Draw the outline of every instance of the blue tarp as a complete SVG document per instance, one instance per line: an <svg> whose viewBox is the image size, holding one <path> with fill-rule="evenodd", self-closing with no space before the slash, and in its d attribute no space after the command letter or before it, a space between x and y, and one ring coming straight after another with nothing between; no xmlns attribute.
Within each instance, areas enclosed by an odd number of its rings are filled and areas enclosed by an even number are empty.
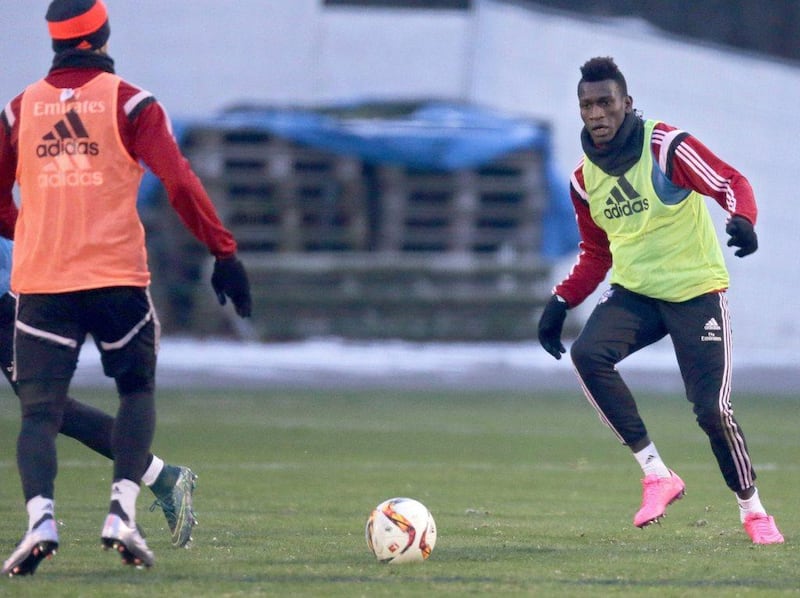
<svg viewBox="0 0 800 598"><path fill-rule="evenodd" d="M550 199L544 222L542 254L548 257L557 257L576 248L577 236L573 215L567 192L566 179L557 175L551 159L551 139L549 127L537 122L516 118L483 108L451 102L430 101L416 103L352 104L318 110L245 106L229 110L201 122L175 122L174 129L179 142L186 131L197 125L254 131L262 130L295 142L331 152L356 156L366 163L381 164L391 163L417 169L446 171L479 167L512 152L525 149L537 149L543 154L550 192ZM150 174L144 182L141 197L146 200L158 183Z"/></svg>
<svg viewBox="0 0 800 598"><path fill-rule="evenodd" d="M356 106L337 110L317 111L245 108L226 112L210 122L224 127L261 128L293 141L336 153L354 155L369 163L392 163L414 168L445 171L477 167L516 150L531 148L549 151L550 131L540 123L510 118L484 109L452 103L431 102L421 104L403 113L384 116L377 114L365 115Z"/></svg>

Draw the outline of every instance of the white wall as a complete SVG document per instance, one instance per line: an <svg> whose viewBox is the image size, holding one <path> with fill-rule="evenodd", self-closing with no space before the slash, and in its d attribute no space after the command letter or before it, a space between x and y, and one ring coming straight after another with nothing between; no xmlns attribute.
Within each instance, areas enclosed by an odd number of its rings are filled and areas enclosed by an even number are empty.
<svg viewBox="0 0 800 598"><path fill-rule="evenodd" d="M467 85L465 75L471 51L470 15L462 11L413 11L322 9L320 0L107 0L112 33L109 48L120 74L155 93L175 116L206 115L237 100L252 99L275 103L316 103L329 100L374 97L463 96ZM49 2L45 0L6 1L3 7L4 35L0 37L0 49L7 59L0 73L0 92L9 98L32 79L45 73L52 57L44 16Z"/></svg>
<svg viewBox="0 0 800 598"><path fill-rule="evenodd" d="M634 102L649 117L658 118L691 132L750 177L760 203L760 252L741 261L729 254L737 353L758 349L767 361L773 350L800 352L800 327L793 288L800 275L794 177L795 144L800 135L800 122L792 108L800 104L800 69L665 36L636 20L576 20L556 12L536 12L493 0L477 0L474 12L323 9L319 0L106 0L111 16L111 51L120 74L155 93L174 117L207 115L232 103L248 100L277 104L310 104L351 99L442 97L463 99L518 114L546 118L554 125L556 160L565 177L580 156L576 87L581 63L593 55L613 55L625 73ZM0 72L0 102L5 103L27 83L47 72L51 57L44 16L48 0L4 1L4 35L0 37L3 68ZM725 214L712 203L711 208L720 227Z"/></svg>
<svg viewBox="0 0 800 598"><path fill-rule="evenodd" d="M317 74L320 15L317 0L105 0L109 11L111 28L110 53L115 60L117 71L131 81L154 92L175 116L207 115L239 97L257 97L283 103L312 99ZM7 59L0 74L0 93L11 96L32 78L44 74L49 67L52 56L45 18L49 0L3 0L4 35L0 37L0 48Z"/></svg>

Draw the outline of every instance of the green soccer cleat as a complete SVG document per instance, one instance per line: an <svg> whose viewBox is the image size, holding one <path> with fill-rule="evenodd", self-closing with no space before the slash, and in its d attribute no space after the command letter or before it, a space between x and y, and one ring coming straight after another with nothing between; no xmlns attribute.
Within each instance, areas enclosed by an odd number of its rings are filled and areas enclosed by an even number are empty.
<svg viewBox="0 0 800 598"><path fill-rule="evenodd" d="M150 509L152 511L159 507L163 510L171 535L172 544L176 547L186 547L192 540L191 534L193 527L198 523L193 510L193 494L196 484L197 476L187 467L180 466L178 478L170 491L156 499Z"/></svg>

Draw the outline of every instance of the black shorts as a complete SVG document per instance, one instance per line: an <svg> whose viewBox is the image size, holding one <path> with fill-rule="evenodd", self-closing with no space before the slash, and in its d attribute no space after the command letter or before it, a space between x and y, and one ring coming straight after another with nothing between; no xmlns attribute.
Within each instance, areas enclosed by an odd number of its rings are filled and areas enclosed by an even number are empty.
<svg viewBox="0 0 800 598"><path fill-rule="evenodd" d="M14 346L15 352L15 377L17 381L60 379L71 379L77 366L79 353L87 334L91 335L101 355L104 374L115 379L131 375L150 381L154 381L160 327L148 289L137 287L110 287L105 288L54 294L23 294L19 296Z"/></svg>

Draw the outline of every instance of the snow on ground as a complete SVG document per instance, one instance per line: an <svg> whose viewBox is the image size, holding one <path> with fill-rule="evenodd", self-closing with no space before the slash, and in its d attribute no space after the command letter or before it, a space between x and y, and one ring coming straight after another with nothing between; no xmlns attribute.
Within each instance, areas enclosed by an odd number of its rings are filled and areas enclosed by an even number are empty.
<svg viewBox="0 0 800 598"><path fill-rule="evenodd" d="M356 341L328 338L282 343L247 343L218 339L164 338L160 345L158 387L258 388L449 389L513 391L560 390L580 392L568 357L557 361L543 351L537 342L505 343L418 343L402 341ZM734 356L734 389L738 391L765 392L794 395L800 392L800 372L795 355L778 353ZM682 386L670 343L663 341L627 359L618 367L633 390L679 391ZM88 386L111 385L111 381L103 377L98 353L90 339L84 347L74 384Z"/></svg>

